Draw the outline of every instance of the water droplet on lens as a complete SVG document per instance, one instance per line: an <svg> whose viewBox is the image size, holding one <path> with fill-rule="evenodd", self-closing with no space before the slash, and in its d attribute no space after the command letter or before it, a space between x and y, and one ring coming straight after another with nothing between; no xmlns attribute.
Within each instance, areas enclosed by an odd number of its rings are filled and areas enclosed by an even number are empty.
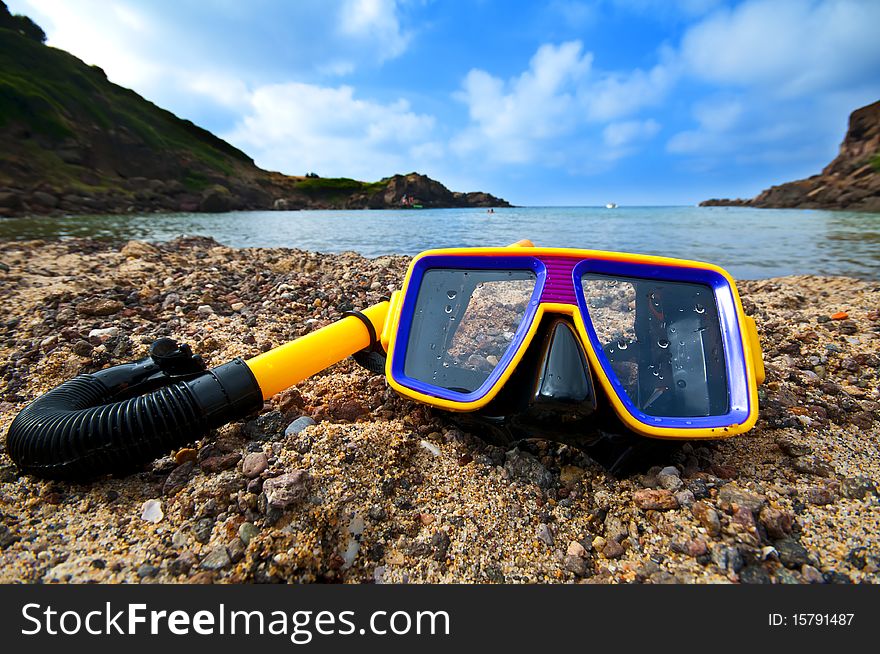
<svg viewBox="0 0 880 654"><path fill-rule="evenodd" d="M626 341L624 339L620 339L617 344L619 348L619 349L623 350L627 349L628 345Z"/></svg>
<svg viewBox="0 0 880 654"><path fill-rule="evenodd" d="M449 299L453 299L455 298L457 294L456 291L452 290L450 290L447 292L447 296Z"/></svg>
<svg viewBox="0 0 880 654"><path fill-rule="evenodd" d="M448 314L452 313L453 309L454 308L450 305L446 305L444 311Z"/></svg>
<svg viewBox="0 0 880 654"><path fill-rule="evenodd" d="M450 364L449 363L444 361L442 365L444 368L448 368Z"/></svg>
<svg viewBox="0 0 880 654"><path fill-rule="evenodd" d="M665 339L660 339L658 342L658 346L662 349L666 349L669 345L669 341Z"/></svg>
<svg viewBox="0 0 880 654"><path fill-rule="evenodd" d="M702 304L697 303L694 308L694 311L698 314L702 314L705 312L705 308Z"/></svg>
<svg viewBox="0 0 880 654"><path fill-rule="evenodd" d="M669 333L674 333L676 332L676 328L674 327L670 327L669 331L671 332Z"/></svg>
<svg viewBox="0 0 880 654"><path fill-rule="evenodd" d="M685 380L678 380L677 382L677 386L680 388L685 388L687 384Z"/></svg>

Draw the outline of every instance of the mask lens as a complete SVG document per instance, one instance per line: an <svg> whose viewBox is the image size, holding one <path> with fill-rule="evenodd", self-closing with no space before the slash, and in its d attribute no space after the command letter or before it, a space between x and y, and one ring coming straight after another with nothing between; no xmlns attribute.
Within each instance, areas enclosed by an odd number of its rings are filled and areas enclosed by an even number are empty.
<svg viewBox="0 0 880 654"><path fill-rule="evenodd" d="M729 411L729 392L718 312L713 291L709 286L697 283L662 281L588 273L582 277L582 285L590 319L610 368L606 373L617 379L634 407L649 415L660 417L690 417L724 415Z"/></svg>
<svg viewBox="0 0 880 654"><path fill-rule="evenodd" d="M407 344L404 373L407 377L432 385L464 393L475 391L483 385L509 349L523 321L536 281L536 275L529 271L510 271L451 269L431 269L424 273L418 293Z"/></svg>

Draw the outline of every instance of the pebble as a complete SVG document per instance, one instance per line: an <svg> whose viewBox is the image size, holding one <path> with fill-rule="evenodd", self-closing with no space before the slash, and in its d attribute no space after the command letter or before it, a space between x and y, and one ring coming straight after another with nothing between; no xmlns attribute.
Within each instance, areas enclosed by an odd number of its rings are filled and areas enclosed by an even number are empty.
<svg viewBox="0 0 880 654"><path fill-rule="evenodd" d="M759 521L764 527L769 537L775 539L783 538L791 534L793 527L793 517L790 513L777 509L769 507L765 507L760 510Z"/></svg>
<svg viewBox="0 0 880 654"><path fill-rule="evenodd" d="M625 553L625 549L622 544L616 540L612 539L607 541L602 549L603 556L609 559L615 559L620 557Z"/></svg>
<svg viewBox="0 0 880 654"><path fill-rule="evenodd" d="M251 479L257 477L268 468L268 457L263 451L248 453L242 461L242 473L247 477Z"/></svg>
<svg viewBox="0 0 880 654"><path fill-rule="evenodd" d="M720 519L717 512L708 503L701 501L696 501L691 508L692 514L705 529L710 536L716 537L720 534L721 528Z"/></svg>
<svg viewBox="0 0 880 654"><path fill-rule="evenodd" d="M252 539L260 533L260 529L250 522L244 522L239 527L238 532L238 536L245 546L249 545Z"/></svg>
<svg viewBox="0 0 880 654"><path fill-rule="evenodd" d="M186 486L190 478L195 467L195 462L190 460L176 467L169 475L166 479L163 485L163 495L170 496L176 494Z"/></svg>
<svg viewBox="0 0 880 654"><path fill-rule="evenodd" d="M211 570L211 571L223 569L231 564L231 560L225 546L218 546L212 550L200 563L200 568L204 570Z"/></svg>
<svg viewBox="0 0 880 654"><path fill-rule="evenodd" d="M760 494L751 492L741 487L734 481L723 486L718 493L719 506L725 510L732 510L732 505L738 505L746 508L753 512L759 511L766 502L766 497Z"/></svg>
<svg viewBox="0 0 880 654"><path fill-rule="evenodd" d="M546 523L540 523L536 530L536 534L537 538L548 546L552 546L554 543L554 537L550 528Z"/></svg>
<svg viewBox="0 0 880 654"><path fill-rule="evenodd" d="M819 584L825 582L823 575L818 569L808 564L804 564L801 568L801 575L804 583L811 584Z"/></svg>
<svg viewBox="0 0 880 654"><path fill-rule="evenodd" d="M142 506L141 518L146 521L154 524L161 522L164 517L161 502L155 498L144 502Z"/></svg>
<svg viewBox="0 0 880 654"><path fill-rule="evenodd" d="M587 574L587 561L583 558L579 556L569 554L565 556L563 563L563 568L567 571L572 573L579 577L585 577Z"/></svg>
<svg viewBox="0 0 880 654"><path fill-rule="evenodd" d="M555 478L533 455L515 448L505 453L504 469L511 479L518 479L529 483L533 483L542 488L549 488L554 485Z"/></svg>
<svg viewBox="0 0 880 654"><path fill-rule="evenodd" d="M214 521L212 518L206 517L198 520L197 521L193 529L193 533L197 541L203 544L207 543L210 539L213 531Z"/></svg>
<svg viewBox="0 0 880 654"><path fill-rule="evenodd" d="M246 547L243 541L239 538L234 538L227 546L227 550L230 560L234 564L239 562L244 558Z"/></svg>
<svg viewBox="0 0 880 654"><path fill-rule="evenodd" d="M644 510L669 510L676 509L680 506L677 500L670 490L662 489L643 489L636 491L633 495L633 500L637 507Z"/></svg>
<svg viewBox="0 0 880 654"><path fill-rule="evenodd" d="M431 453L434 456L440 456L441 450L437 446L430 442L425 440L420 440L419 446Z"/></svg>
<svg viewBox="0 0 880 654"><path fill-rule="evenodd" d="M852 499L864 499L868 494L877 494L877 488L874 482L866 477L861 476L853 478L846 478L841 481L841 493L845 498Z"/></svg>
<svg viewBox="0 0 880 654"><path fill-rule="evenodd" d="M560 471L559 478L561 483L566 486L572 486L576 484L584 477L585 473L584 469L573 465L564 465Z"/></svg>
<svg viewBox="0 0 880 654"><path fill-rule="evenodd" d="M233 311L238 312L242 310L245 306L245 304L241 302L235 302L230 305L230 307Z"/></svg>
<svg viewBox="0 0 880 654"><path fill-rule="evenodd" d="M582 557L582 558L587 556L587 551L581 543L577 541L571 541L568 546L567 551L567 555L571 556Z"/></svg>
<svg viewBox="0 0 880 654"><path fill-rule="evenodd" d="M267 480L263 483L263 489L269 507L280 509L284 509L295 503L304 499L307 495L310 483L309 473L302 469L298 469Z"/></svg>
<svg viewBox="0 0 880 654"><path fill-rule="evenodd" d="M139 566L136 573L138 577L142 579L155 577L159 573L159 568L155 566L147 564L143 564Z"/></svg>
<svg viewBox="0 0 880 654"><path fill-rule="evenodd" d="M118 328L114 327L108 327L110 328L97 329L93 329L89 332L88 337L90 341L103 343L107 341L111 338L117 337L119 334Z"/></svg>
<svg viewBox="0 0 880 654"><path fill-rule="evenodd" d="M121 311L124 307L123 303L115 300L103 299L98 299L94 300L88 300L77 305L77 311L82 315L99 317L112 315Z"/></svg>
<svg viewBox="0 0 880 654"><path fill-rule="evenodd" d="M795 470L802 473L822 477L828 477L834 474L833 468L828 464L815 456L799 456L793 460L792 464Z"/></svg>
<svg viewBox="0 0 880 654"><path fill-rule="evenodd" d="M191 448L183 448L175 452L174 459L177 464L182 464L188 461L196 461L198 453L197 449Z"/></svg>
<svg viewBox="0 0 880 654"><path fill-rule="evenodd" d="M210 315L214 313L214 309L209 305L205 304L206 305L200 305L196 308L198 313L204 315Z"/></svg>
<svg viewBox="0 0 880 654"><path fill-rule="evenodd" d="M799 568L803 565L808 563L809 559L808 553L804 546L798 541L791 537L787 537L776 541L774 545L776 549L781 563L788 568L795 569Z"/></svg>
<svg viewBox="0 0 880 654"><path fill-rule="evenodd" d="M284 432L284 436L291 436L299 433L307 427L312 426L317 424L315 420L308 416L301 416L290 423L286 428Z"/></svg>
<svg viewBox="0 0 880 654"><path fill-rule="evenodd" d="M689 507L694 503L695 499L693 492L687 489L678 491L674 494L675 498L681 507Z"/></svg>
<svg viewBox="0 0 880 654"><path fill-rule="evenodd" d="M200 462L200 468L207 473L215 473L235 467L242 457L240 453L236 452L221 454L208 457Z"/></svg>

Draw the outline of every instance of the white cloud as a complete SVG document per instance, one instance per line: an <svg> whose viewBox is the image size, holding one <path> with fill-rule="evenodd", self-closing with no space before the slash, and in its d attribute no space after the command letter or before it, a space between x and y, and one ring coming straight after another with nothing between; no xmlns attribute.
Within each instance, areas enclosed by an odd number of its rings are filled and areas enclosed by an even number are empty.
<svg viewBox="0 0 880 654"><path fill-rule="evenodd" d="M442 147L433 136L435 119L431 116L414 112L404 99L385 104L357 98L353 89L347 85L334 88L300 83L287 83L261 87L250 94L248 111L235 129L223 137L250 154L261 167L299 175L311 170L323 175L376 179L392 172L404 172L418 168L442 154Z"/></svg>
<svg viewBox="0 0 880 654"><path fill-rule="evenodd" d="M880 54L876 34L880 19L880 3L854 0L751 0L733 8L719 10L688 30L682 41L681 60L687 71L701 79L722 85L733 84L743 87L758 87L775 95L793 97L843 87L880 69Z"/></svg>
<svg viewBox="0 0 880 654"><path fill-rule="evenodd" d="M395 0L346 0L340 11L340 32L344 37L370 41L378 45L380 60L392 59L404 52L410 39L410 35L402 32L397 13L397 4Z"/></svg>
<svg viewBox="0 0 880 654"><path fill-rule="evenodd" d="M467 105L471 122L452 142L453 151L464 157L479 151L486 159L504 163L522 164L539 161L548 166L563 166L573 170L595 170L595 161L606 162L633 153L638 140L645 141L657 132L660 125L651 119L615 122L661 100L674 81L674 71L663 61L647 72L640 69L622 73L605 73L593 69L593 53L583 51L581 41L570 41L559 45L545 44L538 48L526 71L506 82L483 70L475 69L468 73L456 97ZM596 147L604 141L605 149Z"/></svg>
<svg viewBox="0 0 880 654"><path fill-rule="evenodd" d="M652 119L642 121L636 120L612 123L605 127L603 131L603 139L606 145L615 149L620 149L631 145L639 141L649 139L656 135L660 128L660 124Z"/></svg>
<svg viewBox="0 0 880 654"><path fill-rule="evenodd" d="M464 79L462 90L455 96L468 106L471 125L453 141L452 148L461 155L467 155L477 151L484 152L488 158L507 163L525 163L535 156L535 148L543 141L557 137L571 130L577 121L576 91L579 83L589 72L592 61L591 53L582 53L582 43L574 41L557 46L546 44L541 46L531 59L528 70L506 83L482 70L472 69Z"/></svg>

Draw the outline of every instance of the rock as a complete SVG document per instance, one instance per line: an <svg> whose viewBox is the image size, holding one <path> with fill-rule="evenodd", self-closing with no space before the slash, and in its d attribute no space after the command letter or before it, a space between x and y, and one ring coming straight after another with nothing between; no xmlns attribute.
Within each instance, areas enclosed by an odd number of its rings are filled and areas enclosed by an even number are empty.
<svg viewBox="0 0 880 654"><path fill-rule="evenodd" d="M243 436L251 440L264 441L271 441L282 440L284 433L284 427L288 423L280 411L269 411L252 420L247 421L242 428L242 432Z"/></svg>
<svg viewBox="0 0 880 654"><path fill-rule="evenodd" d="M583 545L579 542L575 541L571 541L568 546L567 551L567 555L579 557L584 558L587 556L587 552Z"/></svg>
<svg viewBox="0 0 880 654"><path fill-rule="evenodd" d="M540 523L536 530L536 535L538 539L546 544L546 545L551 546L554 544L554 537L549 527L546 523Z"/></svg>
<svg viewBox="0 0 880 654"><path fill-rule="evenodd" d="M708 547L706 542L700 538L688 540L686 546L686 550L688 555L695 558L704 555L708 552Z"/></svg>
<svg viewBox="0 0 880 654"><path fill-rule="evenodd" d="M199 543L206 544L210 539L213 531L214 521L211 517L205 517L198 520L193 528L193 533L196 539Z"/></svg>
<svg viewBox="0 0 880 654"><path fill-rule="evenodd" d="M451 543L449 535L442 529L436 532L432 537L431 544L434 550L433 558L437 561L442 562L446 560L450 543Z"/></svg>
<svg viewBox="0 0 880 654"><path fill-rule="evenodd" d="M142 579L155 577L159 573L159 568L155 566L147 564L143 564L139 566L136 573L138 577Z"/></svg>
<svg viewBox="0 0 880 654"><path fill-rule="evenodd" d="M870 494L877 494L877 488L875 484L871 479L861 476L851 478L844 478L841 482L841 493L843 497L850 499L863 499Z"/></svg>
<svg viewBox="0 0 880 654"><path fill-rule="evenodd" d="M582 468L572 465L566 465L561 468L559 478L561 483L566 486L573 486L583 478L585 472Z"/></svg>
<svg viewBox="0 0 880 654"><path fill-rule="evenodd" d="M706 530L709 535L716 538L720 533L721 529L720 519L716 511L708 503L701 501L696 501L691 508L693 515L697 520Z"/></svg>
<svg viewBox="0 0 880 654"><path fill-rule="evenodd" d="M203 192L197 209L202 212L215 213L227 212L232 209L233 201L233 197L229 190L223 185L217 184L207 189Z"/></svg>
<svg viewBox="0 0 880 654"><path fill-rule="evenodd" d="M772 583L772 579L769 573L763 565L755 564L744 567L739 573L739 579L741 583L750 584L768 584Z"/></svg>
<svg viewBox="0 0 880 654"><path fill-rule="evenodd" d="M786 567L792 569L797 569L809 562L808 552L800 542L791 537L787 537L776 541L774 545L778 553L780 561Z"/></svg>
<svg viewBox="0 0 880 654"><path fill-rule="evenodd" d="M759 517L760 524L764 526L768 536L773 539L781 539L791 534L793 527L793 516L789 513L776 509L768 507L763 507L760 512Z"/></svg>
<svg viewBox="0 0 880 654"><path fill-rule="evenodd" d="M264 481L263 488L268 505L273 508L284 509L295 503L305 499L308 493L310 482L309 473L305 470L299 469Z"/></svg>
<svg viewBox="0 0 880 654"><path fill-rule="evenodd" d="M247 477L251 479L257 477L268 468L268 457L263 451L250 453L242 460L242 473Z"/></svg>
<svg viewBox="0 0 880 654"><path fill-rule="evenodd" d="M511 479L516 479L535 484L542 488L549 488L553 485L555 480L553 475L532 455L517 449L508 451L505 455L504 469Z"/></svg>
<svg viewBox="0 0 880 654"><path fill-rule="evenodd" d="M124 308L124 303L115 300L103 299L94 299L82 302L77 305L77 311L81 314L86 316L101 317L116 314Z"/></svg>
<svg viewBox="0 0 880 654"><path fill-rule="evenodd" d="M777 446L786 454L792 457L797 457L806 455L812 453L812 447L805 443L799 442L792 438L781 437L776 440Z"/></svg>
<svg viewBox="0 0 880 654"><path fill-rule="evenodd" d="M615 559L620 557L625 553L625 549L622 544L616 540L612 539L607 541L602 549L602 555L609 559Z"/></svg>
<svg viewBox="0 0 880 654"><path fill-rule="evenodd" d="M340 402L334 401L329 404L328 409L328 413L333 419L354 422L369 415L369 410L360 402L356 400L347 400Z"/></svg>
<svg viewBox="0 0 880 654"><path fill-rule="evenodd" d="M197 458L198 452L195 448L182 448L175 453L174 457L175 463L182 464L188 461L195 462Z"/></svg>
<svg viewBox="0 0 880 654"><path fill-rule="evenodd" d="M568 554L564 557L563 564L563 568L567 571L579 577L583 577L587 576L587 561L582 557Z"/></svg>
<svg viewBox="0 0 880 654"><path fill-rule="evenodd" d="M801 569L801 575L804 583L811 584L818 584L826 582L821 572L813 566L806 564L804 564Z"/></svg>
<svg viewBox="0 0 880 654"><path fill-rule="evenodd" d="M212 306L205 304L198 306L196 310L199 314L207 316L207 315L211 315L215 313Z"/></svg>
<svg viewBox="0 0 880 654"><path fill-rule="evenodd" d="M175 468L166 479L163 485L163 494L167 496L174 495L186 486L190 478L195 467L195 462L191 460L183 463Z"/></svg>
<svg viewBox="0 0 880 654"><path fill-rule="evenodd" d="M682 487L683 483L678 475L664 474L661 472L657 477L658 485L663 489L671 491L675 491Z"/></svg>
<svg viewBox="0 0 880 654"><path fill-rule="evenodd" d="M260 530L252 522L244 522L239 527L238 532L238 536L245 546L249 545L252 539L260 533Z"/></svg>
<svg viewBox="0 0 880 654"><path fill-rule="evenodd" d="M689 507L694 503L695 499L694 494L689 490L685 489L677 492L674 495L676 499L681 507Z"/></svg>
<svg viewBox="0 0 880 654"><path fill-rule="evenodd" d="M793 460L792 464L795 470L802 473L822 477L828 477L833 475L834 471L831 466L815 456L799 456Z"/></svg>
<svg viewBox="0 0 880 654"><path fill-rule="evenodd" d="M231 564L231 560L225 546L218 546L211 551L200 563L200 568L204 570L209 570L214 571L223 569Z"/></svg>
<svg viewBox="0 0 880 654"><path fill-rule="evenodd" d="M806 498L809 503L816 505L825 505L833 503L836 501L837 497L833 490L826 486L819 486L808 489Z"/></svg>
<svg viewBox="0 0 880 654"><path fill-rule="evenodd" d="M679 508L678 501L670 490L662 489L644 489L636 491L633 495L633 500L637 507L644 510L670 510Z"/></svg>
<svg viewBox="0 0 880 654"><path fill-rule="evenodd" d="M90 356L94 348L91 344L84 340L78 340L73 347L73 352L79 356L86 357Z"/></svg>
<svg viewBox="0 0 880 654"><path fill-rule="evenodd" d="M55 196L49 193L41 191L36 191L31 194L32 201L45 207L50 208L55 208L58 204L58 198Z"/></svg>
<svg viewBox="0 0 880 654"><path fill-rule="evenodd" d="M286 427L284 434L285 436L289 436L297 434L307 427L312 426L317 424L315 420L308 416L300 416Z"/></svg>
<svg viewBox="0 0 880 654"><path fill-rule="evenodd" d="M726 511L732 511L732 506L735 504L746 508L753 512L758 512L766 502L766 497L746 490L733 482L724 485L719 491L718 496L719 506Z"/></svg>
<svg viewBox="0 0 880 654"><path fill-rule="evenodd" d="M171 560L168 564L168 570L170 574L177 576L188 573L198 562L196 556L192 551L186 550L180 554L177 558Z"/></svg>
<svg viewBox="0 0 880 654"><path fill-rule="evenodd" d="M211 456L201 461L199 465L204 472L211 473L215 473L235 467L241 459L241 454L237 452L230 452L232 453L220 454Z"/></svg>
<svg viewBox="0 0 880 654"><path fill-rule="evenodd" d="M155 524L161 522L164 517L161 502L155 498L144 502L142 506L141 518L145 521Z"/></svg>
<svg viewBox="0 0 880 654"><path fill-rule="evenodd" d="M744 566L744 560L742 554L739 549L735 547L717 546L711 551L711 557L716 566L723 570L731 571L735 573L740 571Z"/></svg>
<svg viewBox="0 0 880 654"><path fill-rule="evenodd" d="M227 546L227 550L230 561L234 564L238 563L244 558L246 546L240 538L234 538Z"/></svg>

